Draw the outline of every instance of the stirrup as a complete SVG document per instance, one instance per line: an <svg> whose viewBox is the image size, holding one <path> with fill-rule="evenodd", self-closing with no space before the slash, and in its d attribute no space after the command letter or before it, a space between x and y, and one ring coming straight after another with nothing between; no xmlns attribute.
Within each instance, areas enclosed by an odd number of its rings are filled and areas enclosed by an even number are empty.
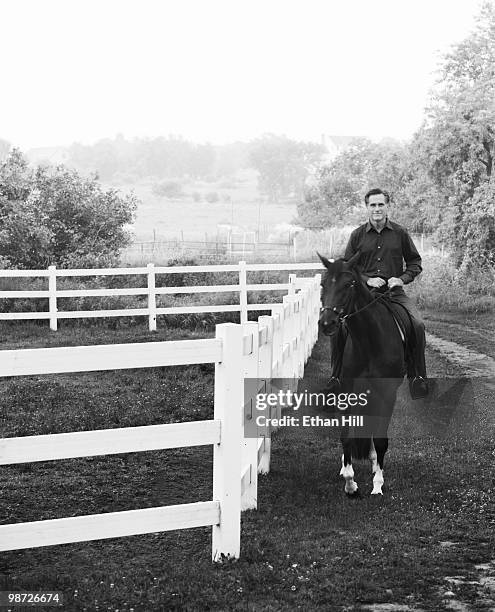
<svg viewBox="0 0 495 612"><path fill-rule="evenodd" d="M423 398L427 396L429 392L429 387L428 380L421 376L417 376L409 381L409 386L411 398L414 400Z"/></svg>
<svg viewBox="0 0 495 612"><path fill-rule="evenodd" d="M339 378L335 376L331 376L325 390L326 390L327 393L337 393L340 391L341 387L341 382Z"/></svg>

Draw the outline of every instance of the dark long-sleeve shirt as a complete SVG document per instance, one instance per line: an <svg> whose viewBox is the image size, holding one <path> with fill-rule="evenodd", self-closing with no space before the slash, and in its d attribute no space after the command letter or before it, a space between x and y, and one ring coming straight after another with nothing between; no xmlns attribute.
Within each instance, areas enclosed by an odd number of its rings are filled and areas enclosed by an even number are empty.
<svg viewBox="0 0 495 612"><path fill-rule="evenodd" d="M369 221L356 229L352 232L347 245L344 258L348 259L360 250L361 254L358 262L365 280L371 277L381 277L387 280L392 277L400 278L406 284L410 283L422 271L421 258L407 230L398 224L387 219L386 223L381 232L377 232Z"/></svg>

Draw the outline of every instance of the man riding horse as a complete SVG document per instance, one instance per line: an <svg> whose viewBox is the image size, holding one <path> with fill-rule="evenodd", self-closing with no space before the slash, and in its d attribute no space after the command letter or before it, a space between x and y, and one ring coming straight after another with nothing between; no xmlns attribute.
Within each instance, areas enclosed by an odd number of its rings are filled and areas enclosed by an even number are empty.
<svg viewBox="0 0 495 612"><path fill-rule="evenodd" d="M426 379L425 350L425 334L424 323L418 310L412 299L405 294L403 286L413 281L422 271L421 258L407 230L398 224L389 220L388 215L389 193L380 189L372 189L365 195L365 199L369 220L352 232L343 258L348 261L355 253L360 253L358 262L364 283L375 293L389 289L389 300L404 307L409 315L412 324L413 332L409 342L407 372L410 383L410 390L413 398L425 397L428 393L428 383ZM341 328L332 343L332 371L328 389L330 392L339 390L343 355L346 338L345 330Z"/></svg>

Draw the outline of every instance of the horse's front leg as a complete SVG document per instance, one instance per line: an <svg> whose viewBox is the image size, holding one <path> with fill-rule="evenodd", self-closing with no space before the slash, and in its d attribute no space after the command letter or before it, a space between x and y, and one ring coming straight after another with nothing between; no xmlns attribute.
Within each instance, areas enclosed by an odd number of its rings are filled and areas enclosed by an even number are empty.
<svg viewBox="0 0 495 612"><path fill-rule="evenodd" d="M371 493L373 495L383 495L382 491L382 487L384 483L383 467L384 463L384 457L388 447L388 438L378 438L376 439L372 439L369 456L372 466L372 471L374 475L373 480L373 489Z"/></svg>
<svg viewBox="0 0 495 612"><path fill-rule="evenodd" d="M355 494L358 489L358 485L354 480L354 472L351 460L351 454L344 449L344 453L342 456L342 467L340 473L340 475L344 477L345 481L345 486L344 490L346 494L351 495Z"/></svg>

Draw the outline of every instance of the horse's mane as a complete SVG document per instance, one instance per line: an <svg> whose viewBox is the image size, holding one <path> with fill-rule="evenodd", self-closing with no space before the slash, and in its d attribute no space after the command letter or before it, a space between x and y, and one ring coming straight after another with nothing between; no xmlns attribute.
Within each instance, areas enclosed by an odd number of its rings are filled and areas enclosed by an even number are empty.
<svg viewBox="0 0 495 612"><path fill-rule="evenodd" d="M331 271L333 275L337 276L341 274L343 270L344 264L347 263L347 260L343 258L339 258L335 260L329 260L332 266L332 270ZM358 280L363 286L367 288L361 277L361 268L357 265L355 265L348 271L352 273L356 280ZM330 269L326 268L325 269L322 276L322 282L326 280L326 279L330 273Z"/></svg>

